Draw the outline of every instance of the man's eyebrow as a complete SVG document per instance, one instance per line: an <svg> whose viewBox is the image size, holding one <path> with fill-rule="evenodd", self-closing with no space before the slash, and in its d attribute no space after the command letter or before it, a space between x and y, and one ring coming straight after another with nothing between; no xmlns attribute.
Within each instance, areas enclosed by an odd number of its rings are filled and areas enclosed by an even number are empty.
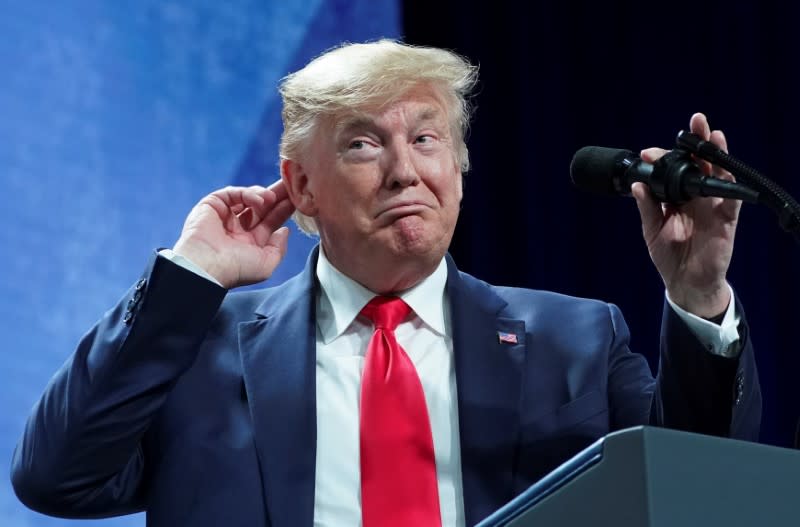
<svg viewBox="0 0 800 527"><path fill-rule="evenodd" d="M378 127L375 118L367 114L356 114L336 121L334 128L334 133L338 135L349 131L365 129L373 129ZM434 106L426 106L418 110L413 119L415 123L425 123L433 121L439 121L444 112Z"/></svg>
<svg viewBox="0 0 800 527"><path fill-rule="evenodd" d="M421 109L418 113L416 117L416 121L420 122L436 120L443 114L440 110L432 106L428 106Z"/></svg>
<svg viewBox="0 0 800 527"><path fill-rule="evenodd" d="M359 129L372 128L376 126L373 118L362 115L356 115L337 121L334 127L334 131L337 135L347 131Z"/></svg>

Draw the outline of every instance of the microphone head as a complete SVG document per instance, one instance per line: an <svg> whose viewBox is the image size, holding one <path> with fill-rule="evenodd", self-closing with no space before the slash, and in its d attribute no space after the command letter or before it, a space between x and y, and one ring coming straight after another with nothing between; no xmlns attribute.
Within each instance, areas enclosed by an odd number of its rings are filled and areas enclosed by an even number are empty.
<svg viewBox="0 0 800 527"><path fill-rule="evenodd" d="M626 194L629 190L620 188L620 178L624 177L626 169L637 157L632 151L621 149L591 146L586 146L577 151L572 160L570 167L570 176L574 186L579 189L590 192L611 195Z"/></svg>

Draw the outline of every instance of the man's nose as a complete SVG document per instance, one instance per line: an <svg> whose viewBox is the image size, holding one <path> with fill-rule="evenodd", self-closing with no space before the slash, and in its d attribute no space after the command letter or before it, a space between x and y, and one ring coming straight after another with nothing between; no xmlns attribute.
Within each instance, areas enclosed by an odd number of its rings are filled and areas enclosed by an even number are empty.
<svg viewBox="0 0 800 527"><path fill-rule="evenodd" d="M394 145L388 149L389 153L385 175L386 180L385 183L388 188L399 188L416 185L419 181L419 176L413 161L413 145L404 144Z"/></svg>

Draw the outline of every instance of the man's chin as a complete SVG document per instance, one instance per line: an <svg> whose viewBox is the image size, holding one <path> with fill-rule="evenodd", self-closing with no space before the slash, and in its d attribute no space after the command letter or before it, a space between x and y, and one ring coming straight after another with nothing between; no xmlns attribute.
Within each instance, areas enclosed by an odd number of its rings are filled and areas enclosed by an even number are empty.
<svg viewBox="0 0 800 527"><path fill-rule="evenodd" d="M409 257L421 258L426 260L439 259L443 256L447 249L447 244L439 228L435 228L417 216L407 216L394 221L391 227L391 237L393 251L398 258ZM450 237L446 237L448 243Z"/></svg>

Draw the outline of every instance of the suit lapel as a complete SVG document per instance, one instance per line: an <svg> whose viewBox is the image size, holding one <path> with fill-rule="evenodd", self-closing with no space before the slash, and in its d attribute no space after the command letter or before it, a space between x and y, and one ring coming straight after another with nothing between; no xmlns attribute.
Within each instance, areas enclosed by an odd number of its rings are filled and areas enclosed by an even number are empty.
<svg viewBox="0 0 800 527"><path fill-rule="evenodd" d="M453 340L457 386L463 487L466 521L467 525L474 525L513 497L513 478L515 454L519 438L519 426L522 374L525 355L525 325L523 321L504 318L499 315L506 304L488 285L469 276L461 275L448 256L448 292L452 316Z"/></svg>
<svg viewBox="0 0 800 527"><path fill-rule="evenodd" d="M265 499L271 525L311 526L313 522L316 449L316 411L314 294L316 254L314 250L304 272L273 291L257 311L257 319L239 324L239 345L245 385L252 419Z"/></svg>

